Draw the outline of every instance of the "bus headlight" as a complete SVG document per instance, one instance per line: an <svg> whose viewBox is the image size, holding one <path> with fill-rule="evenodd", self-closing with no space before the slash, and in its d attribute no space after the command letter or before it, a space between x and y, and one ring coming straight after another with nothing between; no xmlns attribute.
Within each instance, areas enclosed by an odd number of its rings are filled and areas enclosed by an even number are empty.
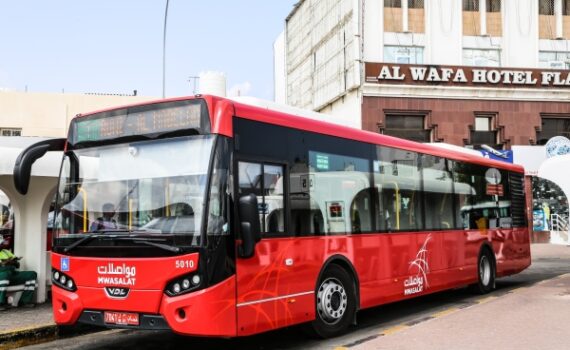
<svg viewBox="0 0 570 350"><path fill-rule="evenodd" d="M58 287L73 292L77 290L74 280L72 278L61 272L52 268L52 283Z"/></svg>
<svg viewBox="0 0 570 350"><path fill-rule="evenodd" d="M194 275L192 278L192 284L195 286L200 284L201 280L200 275Z"/></svg>
<svg viewBox="0 0 570 350"><path fill-rule="evenodd" d="M202 278L199 273L195 272L195 273L189 275L185 275L177 278L173 280L168 283L165 289L165 293L169 296L176 296L184 294L200 289L202 286Z"/></svg>

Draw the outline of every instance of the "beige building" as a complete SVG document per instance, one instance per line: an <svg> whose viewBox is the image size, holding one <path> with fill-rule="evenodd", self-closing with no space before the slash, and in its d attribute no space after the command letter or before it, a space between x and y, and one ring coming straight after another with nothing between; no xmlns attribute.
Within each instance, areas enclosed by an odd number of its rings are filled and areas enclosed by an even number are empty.
<svg viewBox="0 0 570 350"><path fill-rule="evenodd" d="M75 115L105 108L151 100L157 98L151 97L127 95L91 94L57 93L40 93L32 92L0 91L0 136L29 136L52 137L66 137L68 126L71 120Z"/></svg>
<svg viewBox="0 0 570 350"><path fill-rule="evenodd" d="M45 302L49 288L51 267L49 247L51 246L49 233L51 224L48 220L51 205L54 195L62 152L51 152L34 164L29 192L25 197L15 191L12 173L16 159L22 150L34 143L42 140L46 137L66 137L71 119L79 113L85 113L110 107L131 104L157 98L139 96L50 93L35 93L0 91L0 136L0 156L0 243L6 242L16 255L24 258L22 262L22 269L37 271L38 275L38 289L36 295L36 302ZM12 304L17 306L18 292L10 292L9 296ZM19 136L36 136L34 137L17 137Z"/></svg>

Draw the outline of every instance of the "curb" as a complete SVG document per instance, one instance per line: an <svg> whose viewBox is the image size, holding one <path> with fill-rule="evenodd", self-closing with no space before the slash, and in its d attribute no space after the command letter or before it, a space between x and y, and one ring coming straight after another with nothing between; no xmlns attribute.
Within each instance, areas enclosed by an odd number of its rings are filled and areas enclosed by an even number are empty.
<svg viewBox="0 0 570 350"><path fill-rule="evenodd" d="M56 339L59 334L59 329L57 325L53 324L47 324L45 325L34 326L30 327L12 330L0 333L0 350L5 350L12 349L24 346L36 344Z"/></svg>
<svg viewBox="0 0 570 350"><path fill-rule="evenodd" d="M106 329L104 328L87 325L59 326L53 323L51 324L36 325L30 327L15 329L3 332L0 332L0 350L7 350L25 346L38 344L53 341L59 339L67 338L86 334L99 332Z"/></svg>

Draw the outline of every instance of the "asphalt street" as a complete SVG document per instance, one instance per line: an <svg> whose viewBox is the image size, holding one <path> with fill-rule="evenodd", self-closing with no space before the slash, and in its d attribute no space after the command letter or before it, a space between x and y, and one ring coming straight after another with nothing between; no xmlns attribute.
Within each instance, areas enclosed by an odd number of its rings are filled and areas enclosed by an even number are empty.
<svg viewBox="0 0 570 350"><path fill-rule="evenodd" d="M105 349L176 349L191 347L197 349L400 349L480 348L481 344L471 338L484 337L489 344L502 344L497 348L506 349L515 344L504 336L510 334L529 348L540 348L542 343L532 346L536 341L536 334L520 332L517 322L524 321L527 328L533 329L533 317L537 317L536 325L546 324L539 317L555 322L561 315L560 322L564 321L570 310L568 299L561 304L551 304L541 309L547 294L570 295L570 267L570 247L560 246L551 248L546 245L533 245L533 265L521 274L497 280L497 290L484 296L473 294L466 288L449 291L361 311L358 316L358 325L353 327L347 335L327 340L315 340L305 335L299 326L244 338L228 339L216 339L179 336L168 332L153 332L122 330L109 330L55 341L29 347L25 349L80 349L84 350ZM557 344L563 344L568 332L559 334L559 338L543 344L547 348L558 348ZM568 281L563 284L561 277ZM490 322L500 320L500 324Z"/></svg>

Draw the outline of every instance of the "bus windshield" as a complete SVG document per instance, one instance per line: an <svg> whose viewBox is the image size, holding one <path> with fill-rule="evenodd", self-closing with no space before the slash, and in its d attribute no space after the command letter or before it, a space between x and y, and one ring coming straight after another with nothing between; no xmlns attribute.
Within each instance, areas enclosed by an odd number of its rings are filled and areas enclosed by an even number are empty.
<svg viewBox="0 0 570 350"><path fill-rule="evenodd" d="M164 237L183 236L184 245L199 246L202 223L202 211L208 175L208 167L215 137L209 136L194 136L135 142L80 149L66 152L62 163L55 216L55 246L68 246L88 236L128 237L157 236Z"/></svg>

